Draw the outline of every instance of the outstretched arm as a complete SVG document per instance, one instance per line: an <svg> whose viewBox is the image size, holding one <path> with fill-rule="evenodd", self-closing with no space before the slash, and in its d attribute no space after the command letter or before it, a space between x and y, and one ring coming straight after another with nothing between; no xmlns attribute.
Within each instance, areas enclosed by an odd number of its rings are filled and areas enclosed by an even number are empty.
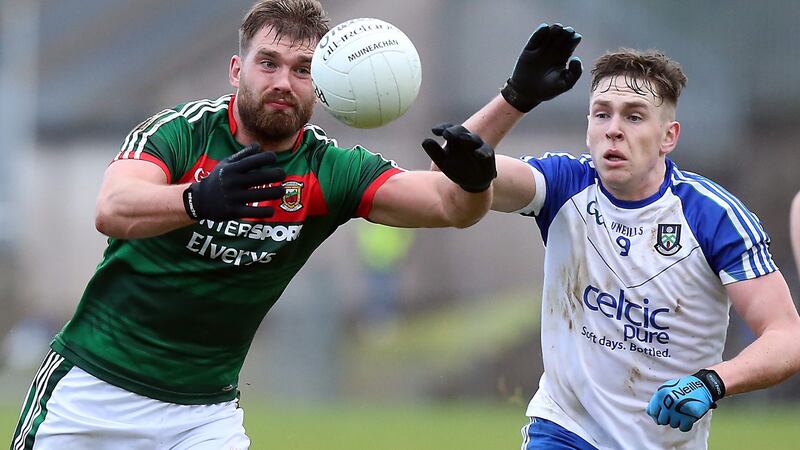
<svg viewBox="0 0 800 450"><path fill-rule="evenodd" d="M474 224L488 211L492 198L491 184L496 175L494 151L477 136L463 127L443 124L433 128L433 133L444 138L447 144L444 148L433 139L426 139L422 144L425 151L440 168L442 172L404 172L393 176L379 188L373 201L373 206L368 217L371 221L394 226L417 227L442 227L451 226L463 228Z"/></svg>
<svg viewBox="0 0 800 450"><path fill-rule="evenodd" d="M491 203L491 188L479 193L468 193L452 182L442 172L426 171L408 171L392 176L380 187L376 193L368 219L373 222L391 226L432 228L439 227L450 227L465 228L472 225L485 215Z"/></svg>

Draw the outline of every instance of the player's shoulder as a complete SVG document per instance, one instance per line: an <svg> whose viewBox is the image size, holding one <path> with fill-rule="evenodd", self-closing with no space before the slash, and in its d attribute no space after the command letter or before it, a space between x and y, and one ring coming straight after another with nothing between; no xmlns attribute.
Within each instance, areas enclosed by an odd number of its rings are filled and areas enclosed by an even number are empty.
<svg viewBox="0 0 800 450"><path fill-rule="evenodd" d="M366 161L379 164L386 163L396 167L396 163L380 154L369 149L359 144L351 146L343 146L335 139L327 135L324 129L317 125L308 122L303 129L302 145L302 150L310 161L316 161L317 164L336 161L345 163L349 162Z"/></svg>
<svg viewBox="0 0 800 450"><path fill-rule="evenodd" d="M327 150L329 148L340 149L345 150L339 146L338 142L334 137L329 137L323 128L313 123L306 123L303 128L302 145L313 148L318 148Z"/></svg>
<svg viewBox="0 0 800 450"><path fill-rule="evenodd" d="M175 127L183 129L191 129L196 127L199 122L207 126L209 122L220 122L228 120L228 108L232 95L229 94L215 99L202 99L185 102L163 110L151 116L136 126L132 132L145 132L152 135L160 129L169 129Z"/></svg>
<svg viewBox="0 0 800 450"><path fill-rule="evenodd" d="M520 158L532 167L542 175L547 185L562 193L567 192L576 193L581 191L587 187L596 183L597 173L591 158L590 154L578 154L577 156L572 153L560 152L548 152L538 157L529 156Z"/></svg>
<svg viewBox="0 0 800 450"><path fill-rule="evenodd" d="M721 221L730 222L735 228L755 230L761 229L761 223L757 216L747 208L743 202L728 190L709 178L697 173L679 169L673 162L671 166L671 180L674 194L680 199L685 216L699 223L704 223L708 225Z"/></svg>
<svg viewBox="0 0 800 450"><path fill-rule="evenodd" d="M170 109L175 115L190 124L211 120L213 121L228 120L228 113L229 107L233 94L227 94L215 99L201 99L185 102L177 105Z"/></svg>
<svg viewBox="0 0 800 450"><path fill-rule="evenodd" d="M335 138L329 136L322 127L311 123L306 123L303 128L299 150L309 161L313 161L320 165L324 159L343 157L351 150L341 146Z"/></svg>
<svg viewBox="0 0 800 450"><path fill-rule="evenodd" d="M530 155L521 157L522 161L535 161L533 160L544 161L557 162L565 164L585 165L593 168L594 166L590 155L586 153L583 153L576 155L574 153L566 152L549 151L544 153L540 156L534 156Z"/></svg>
<svg viewBox="0 0 800 450"><path fill-rule="evenodd" d="M323 128L313 123L308 123L304 125L302 133L303 133L301 145L305 146L307 150L336 154L346 154L354 152L360 152L373 153L364 147L357 144L349 147L341 145L335 138L328 136Z"/></svg>
<svg viewBox="0 0 800 450"><path fill-rule="evenodd" d="M727 210L741 208L745 208L741 200L724 187L709 178L694 172L679 169L677 165L671 163L670 175L675 194L682 200L685 208L716 209Z"/></svg>
<svg viewBox="0 0 800 450"><path fill-rule="evenodd" d="M576 154L565 152L547 152L539 156L524 156L519 159L544 172L559 172L563 171L576 172L591 174L595 173L594 165L589 154Z"/></svg>

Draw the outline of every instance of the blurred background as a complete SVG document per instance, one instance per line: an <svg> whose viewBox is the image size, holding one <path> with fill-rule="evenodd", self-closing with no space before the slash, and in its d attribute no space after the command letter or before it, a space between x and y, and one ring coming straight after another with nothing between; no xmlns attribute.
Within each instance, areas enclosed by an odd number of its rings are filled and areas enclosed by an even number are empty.
<svg viewBox="0 0 800 450"><path fill-rule="evenodd" d="M237 29L252 0L0 0L0 137L0 297L4 312L0 317L0 404L16 408L53 334L68 320L105 246L105 238L94 229L94 201L104 170L130 129L153 113L187 100L214 98L232 91L226 75L230 58L237 50ZM374 404L399 408L432 403L497 405L509 418L502 438L516 446L526 404L536 387L541 370L538 330L543 246L534 221L518 216L493 213L468 230L388 230L357 220L348 224L318 250L262 324L241 377L243 398L266 405ZM773 239L772 253L798 300L800 287L788 240L788 210L792 196L800 187L798 144L800 140L800 55L793 36L800 14L800 3L787 0L642 2L633 0L592 1L474 0L322 0L333 25L353 17L376 17L395 24L413 40L422 59L423 77L419 98L404 117L378 130L347 129L318 107L313 120L344 146L362 145L412 169L426 169L429 163L419 144L436 122L461 122L499 92L529 34L542 22L570 24L585 37L576 52L587 71L602 52L620 47L658 48L682 63L689 80L677 110L683 133L678 150L671 155L681 168L704 174L731 190L757 214ZM533 110L498 147L497 152L514 156L557 151L583 153L590 78L586 72L573 90ZM800 400L800 376L777 387L725 401L725 406L792 405ZM726 356L735 354L753 338L733 312Z"/></svg>

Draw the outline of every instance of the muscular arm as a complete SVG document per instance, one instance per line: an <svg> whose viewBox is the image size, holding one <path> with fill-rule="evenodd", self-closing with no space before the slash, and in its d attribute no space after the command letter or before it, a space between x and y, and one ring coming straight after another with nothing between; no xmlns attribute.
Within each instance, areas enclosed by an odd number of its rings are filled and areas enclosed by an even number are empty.
<svg viewBox="0 0 800 450"><path fill-rule="evenodd" d="M800 269L800 192L798 192L792 202L790 214L790 231L791 241L795 263L799 271Z"/></svg>
<svg viewBox="0 0 800 450"><path fill-rule="evenodd" d="M793 302L787 284L779 271L753 279L734 283L727 286L727 293L739 315L743 318L758 338L734 358L711 367L722 379L726 388L726 395L741 393L772 386L786 379L800 370L800 318Z"/></svg>
<svg viewBox="0 0 800 450"><path fill-rule="evenodd" d="M188 185L167 185L164 172L157 166L148 162L136 160L122 160L112 163L106 170L96 204L96 215L95 224L98 231L110 237L124 239L133 239L157 236L193 223L186 213L183 205L182 194Z"/></svg>
<svg viewBox="0 0 800 450"><path fill-rule="evenodd" d="M491 188L479 193L466 192L440 172L411 171L400 173L389 178L376 192L368 219L374 222L392 226L407 227L451 227L465 228L475 223L487 213L493 195Z"/></svg>

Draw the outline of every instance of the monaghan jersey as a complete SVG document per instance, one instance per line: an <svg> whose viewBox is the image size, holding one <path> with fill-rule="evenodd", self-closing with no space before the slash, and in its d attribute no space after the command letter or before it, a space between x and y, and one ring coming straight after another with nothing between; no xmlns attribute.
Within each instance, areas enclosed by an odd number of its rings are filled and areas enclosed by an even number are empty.
<svg viewBox="0 0 800 450"><path fill-rule="evenodd" d="M723 285L760 276L777 270L768 251L769 240L758 219L727 191L704 177L680 170L668 159L665 179L657 193L641 201L619 201L603 188L588 154L577 158L564 154L547 154L540 158L523 158L533 169L537 192L531 204L519 213L535 217L546 246L541 328L544 371L539 387L528 407L527 414L554 421L601 449L705 449L711 414L705 416L687 433L655 424L645 411L649 399L662 382L687 375L721 361L730 305Z"/></svg>
<svg viewBox="0 0 800 450"><path fill-rule="evenodd" d="M209 404L235 399L239 372L259 323L315 249L342 224L354 217L367 217L376 191L388 178L400 171L393 163L358 146L352 149L341 148L318 127L308 124L291 151L278 152L278 164L288 174L282 184L286 191L284 198L259 205L272 205L277 213L269 219L207 220L152 238L129 240L109 238L107 249L83 295L75 315L54 340L52 348L85 371L105 381L141 395L164 401L185 404ZM153 162L163 169L170 183L180 184L204 179L217 163L244 147L233 139L237 127L229 108L234 99L229 95L218 99L192 102L159 113L136 127L128 136L115 160L136 159Z"/></svg>

